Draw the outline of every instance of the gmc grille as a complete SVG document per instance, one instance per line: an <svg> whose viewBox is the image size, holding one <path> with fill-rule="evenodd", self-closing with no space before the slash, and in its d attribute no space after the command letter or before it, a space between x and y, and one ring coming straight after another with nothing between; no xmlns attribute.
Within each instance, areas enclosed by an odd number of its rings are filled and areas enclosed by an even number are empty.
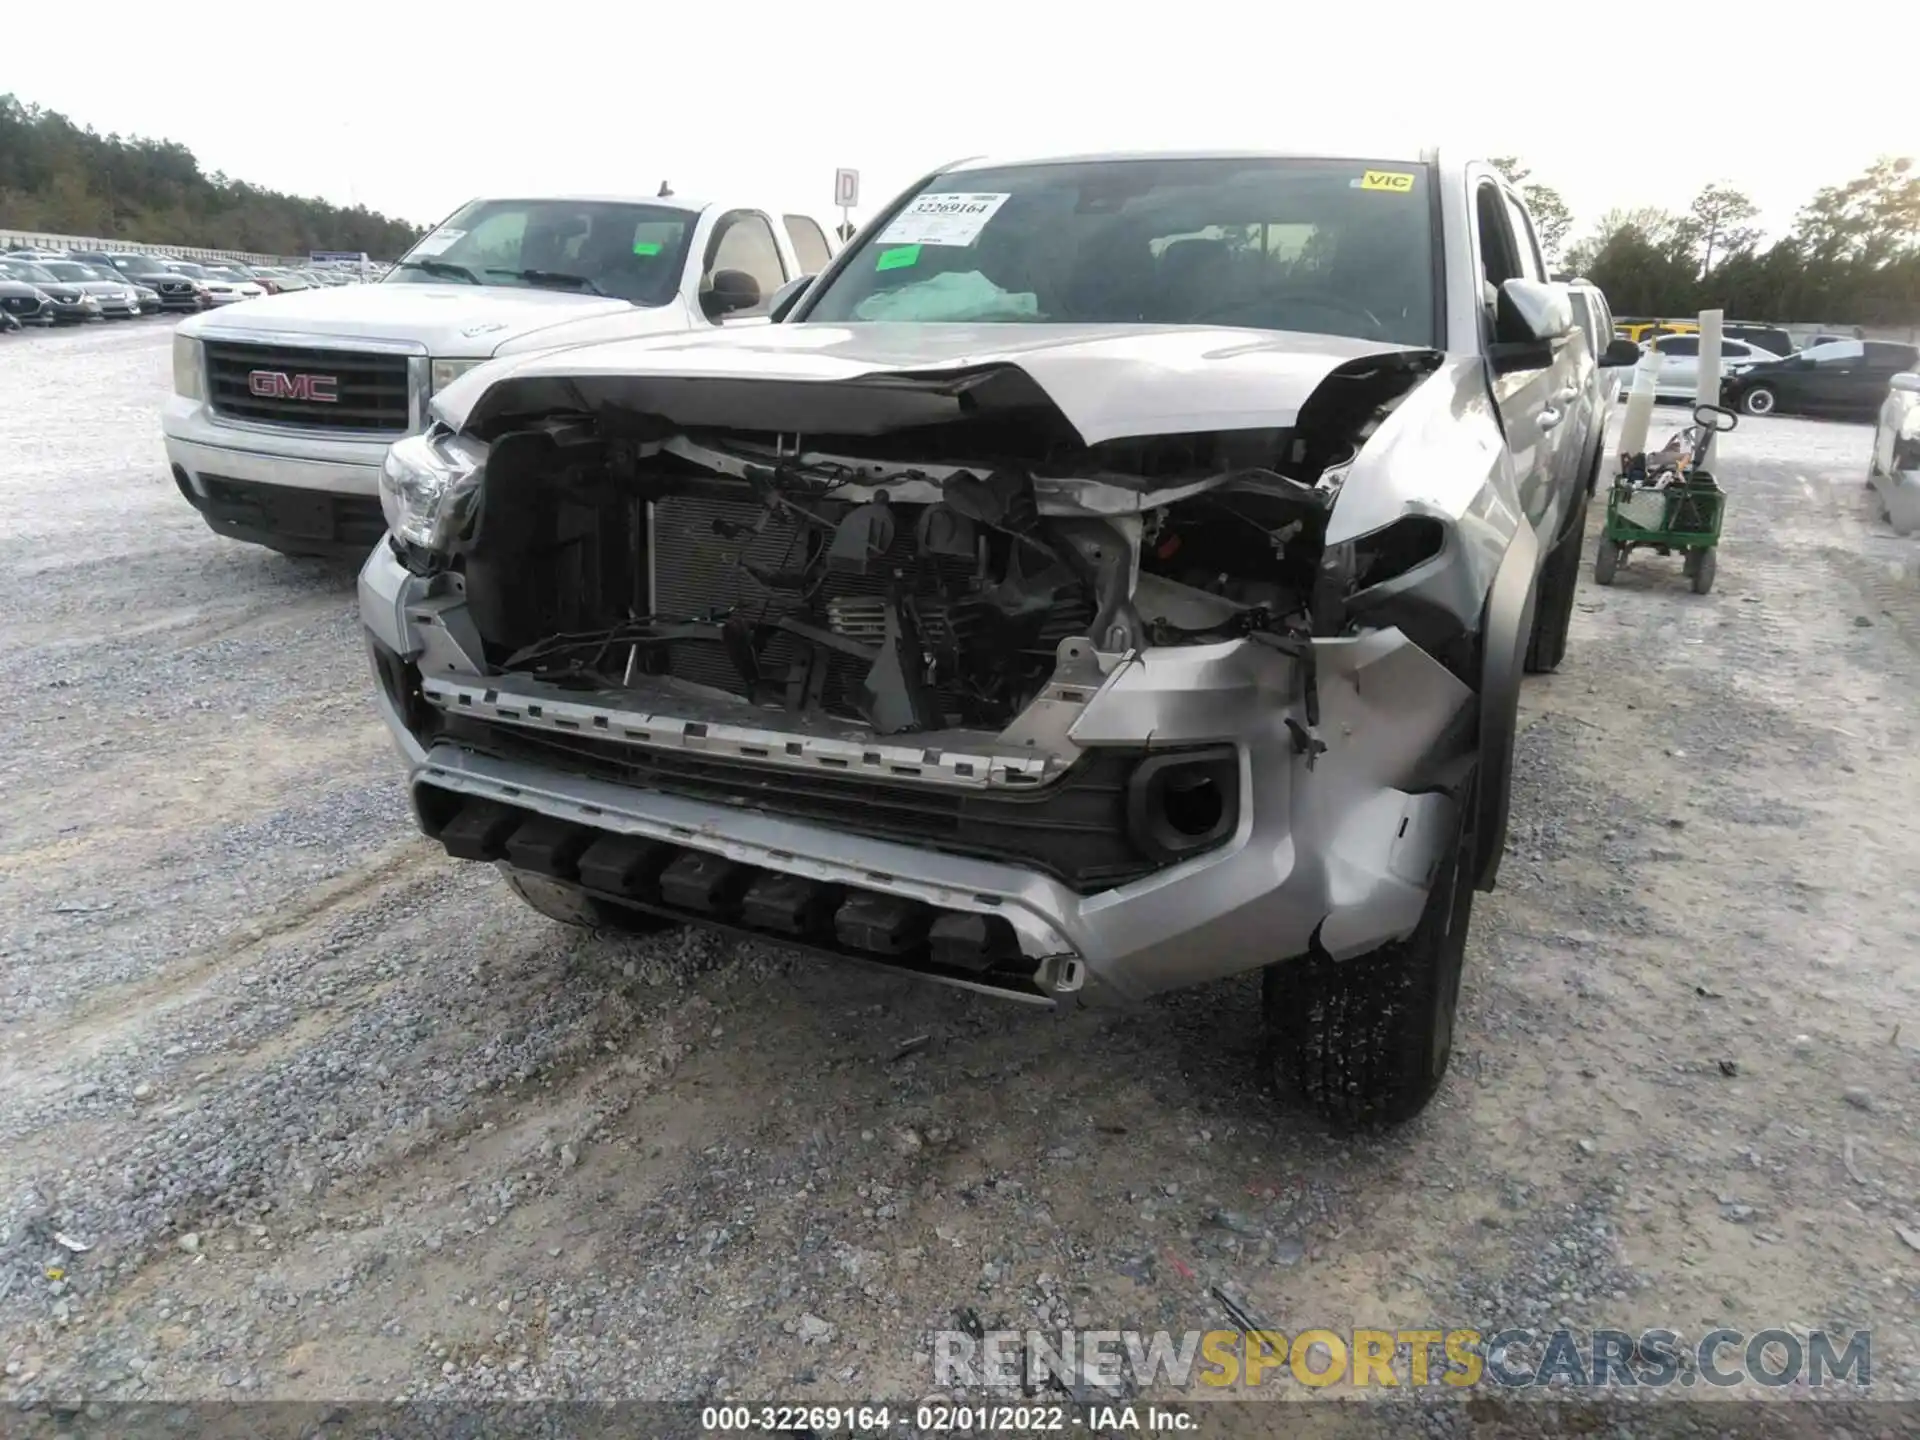
<svg viewBox="0 0 1920 1440"><path fill-rule="evenodd" d="M240 420L314 430L367 432L400 435L409 431L411 418L409 370L406 356L364 351L299 348L208 340L205 351L210 404L216 413ZM333 377L335 401L255 394L249 377L260 370L296 380L309 376Z"/></svg>

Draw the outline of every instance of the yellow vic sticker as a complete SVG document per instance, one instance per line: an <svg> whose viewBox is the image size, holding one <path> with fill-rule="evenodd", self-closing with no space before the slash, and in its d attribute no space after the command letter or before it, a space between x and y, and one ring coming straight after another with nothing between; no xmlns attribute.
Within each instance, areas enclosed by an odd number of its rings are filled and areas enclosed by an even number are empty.
<svg viewBox="0 0 1920 1440"><path fill-rule="evenodd" d="M1405 193L1412 191L1415 176L1409 173L1368 170L1364 172L1358 187L1363 190Z"/></svg>

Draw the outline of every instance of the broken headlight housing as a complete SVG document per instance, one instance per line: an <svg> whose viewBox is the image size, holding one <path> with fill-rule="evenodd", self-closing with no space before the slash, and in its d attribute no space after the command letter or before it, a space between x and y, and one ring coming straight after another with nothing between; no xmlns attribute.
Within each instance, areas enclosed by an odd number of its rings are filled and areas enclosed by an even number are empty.
<svg viewBox="0 0 1920 1440"><path fill-rule="evenodd" d="M467 527L482 481L486 447L437 425L424 434L401 439L389 447L380 478L380 494L383 513L392 536L408 550L444 556Z"/></svg>

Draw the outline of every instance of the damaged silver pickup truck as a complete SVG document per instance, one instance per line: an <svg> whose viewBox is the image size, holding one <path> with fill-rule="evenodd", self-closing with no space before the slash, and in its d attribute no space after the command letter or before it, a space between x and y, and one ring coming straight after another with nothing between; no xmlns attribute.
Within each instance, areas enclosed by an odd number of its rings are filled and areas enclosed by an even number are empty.
<svg viewBox="0 0 1920 1440"><path fill-rule="evenodd" d="M1260 969L1275 1072L1338 1125L1395 1123L1423 1108L1446 1069L1473 891L1492 887L1504 843L1519 679L1562 658L1602 425L1597 364L1580 333L1512 188L1485 164L1214 154L962 163L914 185L762 329L617 343L490 362L435 396L431 430L392 447L381 487L391 535L364 566L359 593L383 713L405 758L418 822L455 857L497 863L525 901L559 921L640 931L693 921L1032 1002L1121 1001Z"/></svg>

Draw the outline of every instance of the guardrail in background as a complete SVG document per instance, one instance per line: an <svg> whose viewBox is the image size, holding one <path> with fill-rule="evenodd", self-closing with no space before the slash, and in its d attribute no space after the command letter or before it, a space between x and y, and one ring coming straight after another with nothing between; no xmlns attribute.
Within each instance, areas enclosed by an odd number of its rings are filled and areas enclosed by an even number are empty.
<svg viewBox="0 0 1920 1440"><path fill-rule="evenodd" d="M0 227L0 251L16 248L31 248L53 250L86 250L156 254L189 261L214 260L235 260L249 264L303 266L309 262L307 256L275 256L255 252L162 244L151 244L126 240L62 235Z"/></svg>

